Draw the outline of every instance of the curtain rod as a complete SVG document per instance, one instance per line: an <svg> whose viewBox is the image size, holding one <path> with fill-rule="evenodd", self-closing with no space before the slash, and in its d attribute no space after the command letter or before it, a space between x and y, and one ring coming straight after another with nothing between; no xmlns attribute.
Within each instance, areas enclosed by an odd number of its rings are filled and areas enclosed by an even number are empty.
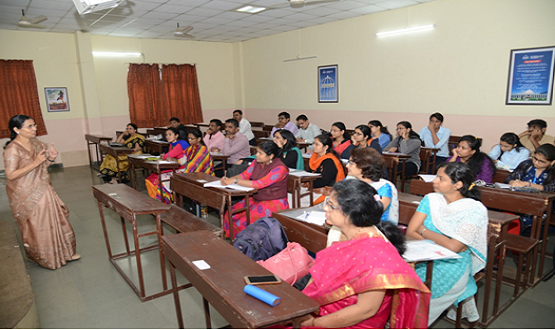
<svg viewBox="0 0 555 330"><path fill-rule="evenodd" d="M144 63L130 62L124 62L124 64L151 64L168 65L174 64L181 65L187 64L190 65L195 65L198 63L180 63L182 64L174 63L148 63L142 62Z"/></svg>

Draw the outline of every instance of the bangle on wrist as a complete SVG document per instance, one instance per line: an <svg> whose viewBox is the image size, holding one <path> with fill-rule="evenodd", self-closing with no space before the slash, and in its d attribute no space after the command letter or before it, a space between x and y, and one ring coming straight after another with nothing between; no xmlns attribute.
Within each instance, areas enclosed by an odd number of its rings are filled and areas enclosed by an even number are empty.
<svg viewBox="0 0 555 330"><path fill-rule="evenodd" d="M423 234L427 229L425 228L421 231L420 235L423 237L424 237Z"/></svg>
<svg viewBox="0 0 555 330"><path fill-rule="evenodd" d="M55 158L54 160L52 160L49 158L46 159L50 162L55 162Z"/></svg>
<svg viewBox="0 0 555 330"><path fill-rule="evenodd" d="M238 178L235 178L234 183L237 184L238 182Z"/></svg>
<svg viewBox="0 0 555 330"><path fill-rule="evenodd" d="M531 187L531 182L527 182L529 183L529 187Z"/></svg>

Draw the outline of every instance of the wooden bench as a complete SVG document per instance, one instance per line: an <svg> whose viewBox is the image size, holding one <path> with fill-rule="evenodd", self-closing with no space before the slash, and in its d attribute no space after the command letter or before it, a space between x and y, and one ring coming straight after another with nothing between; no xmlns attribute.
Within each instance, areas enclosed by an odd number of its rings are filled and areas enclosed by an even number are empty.
<svg viewBox="0 0 555 330"><path fill-rule="evenodd" d="M206 221L175 205L171 205L169 211L160 215L161 222L168 225L178 232L191 232L196 231L207 230L213 232L216 236L223 237L223 229L215 226Z"/></svg>
<svg viewBox="0 0 555 330"><path fill-rule="evenodd" d="M493 182L497 182L504 183L506 178L511 174L511 172L507 170L505 170L497 169L493 177Z"/></svg>

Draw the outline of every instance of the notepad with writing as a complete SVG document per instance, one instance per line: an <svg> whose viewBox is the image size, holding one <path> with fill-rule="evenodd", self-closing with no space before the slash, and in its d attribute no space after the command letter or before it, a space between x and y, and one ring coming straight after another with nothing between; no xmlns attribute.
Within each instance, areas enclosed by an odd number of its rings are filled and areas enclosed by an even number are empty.
<svg viewBox="0 0 555 330"><path fill-rule="evenodd" d="M223 186L219 180L215 181L214 181L206 183L203 184L204 187L213 187L221 189L230 189L244 191L250 191L254 190L254 188L244 187L237 184L233 184L225 186Z"/></svg>
<svg viewBox="0 0 555 330"><path fill-rule="evenodd" d="M408 262L412 262L432 260L447 259L451 259L462 258L458 254L432 241L428 240L407 240L406 243L406 250L402 257Z"/></svg>

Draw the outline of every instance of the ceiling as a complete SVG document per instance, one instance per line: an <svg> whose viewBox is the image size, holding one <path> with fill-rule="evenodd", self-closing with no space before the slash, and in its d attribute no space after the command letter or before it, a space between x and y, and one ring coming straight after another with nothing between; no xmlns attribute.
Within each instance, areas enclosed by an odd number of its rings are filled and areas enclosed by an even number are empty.
<svg viewBox="0 0 555 330"><path fill-rule="evenodd" d="M341 0L336 2L311 5L298 9L290 8L286 0L124 0L122 4L110 12L106 10L80 16L75 8L72 0L0 0L0 29L65 33L80 31L88 32L95 35L176 40L173 34L177 22L182 27L190 25L195 28L189 33L195 36L194 40L218 42L232 42L243 41L307 27L379 12L430 2L435 0ZM46 29L21 28L17 24L21 17L21 9L25 9L25 15L29 20L41 14L49 18L41 23ZM268 7L279 7L254 14L239 13L230 11L246 4Z"/></svg>

